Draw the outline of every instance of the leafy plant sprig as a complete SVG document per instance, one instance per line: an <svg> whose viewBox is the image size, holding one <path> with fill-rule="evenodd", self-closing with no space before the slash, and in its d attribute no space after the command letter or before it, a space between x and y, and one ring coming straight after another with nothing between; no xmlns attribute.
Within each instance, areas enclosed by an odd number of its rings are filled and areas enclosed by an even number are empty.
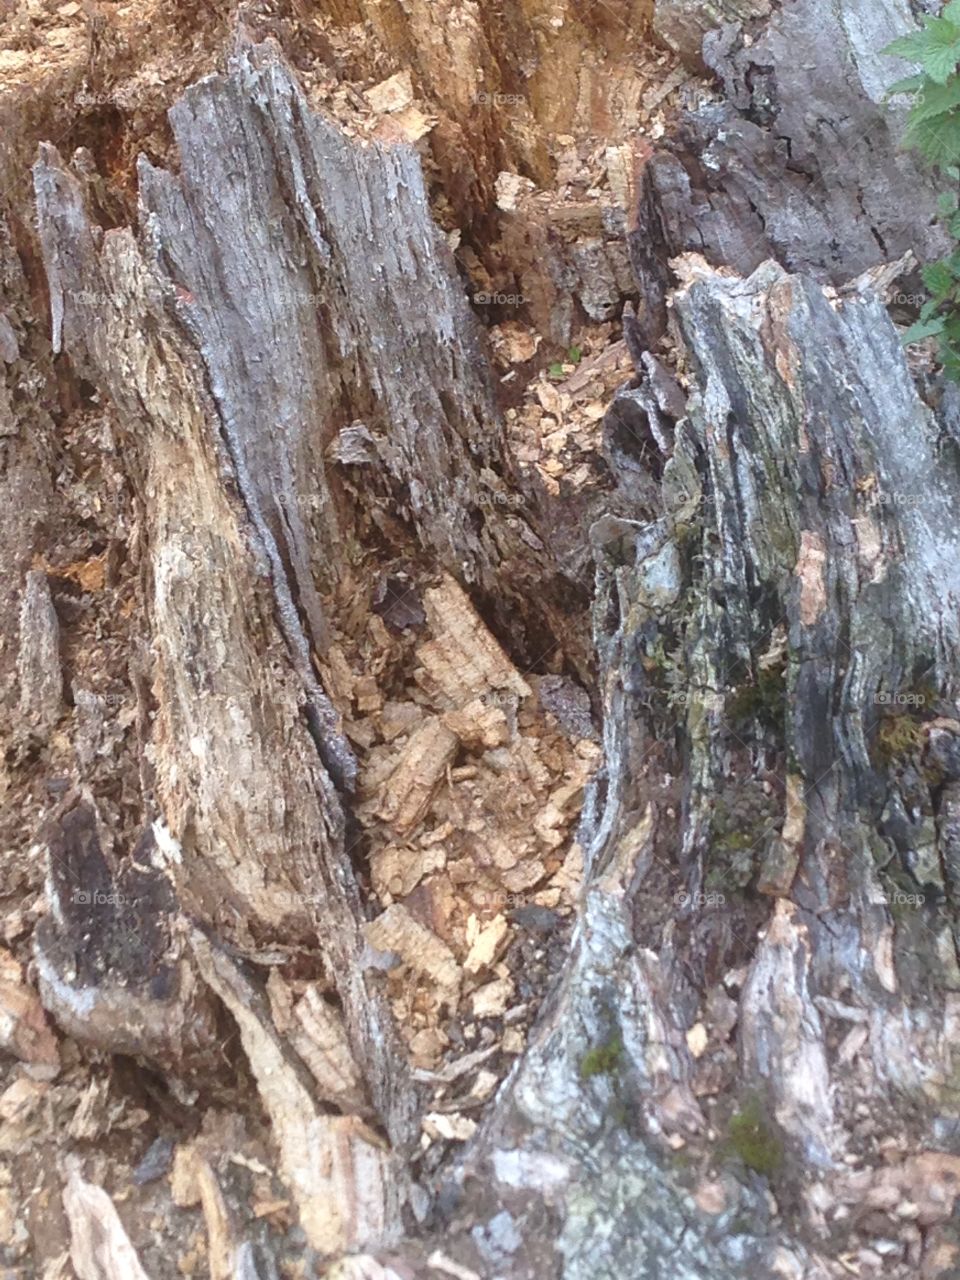
<svg viewBox="0 0 960 1280"><path fill-rule="evenodd" d="M911 103L903 144L913 149L955 183L960 184L960 0L951 0L937 17L924 16L922 29L893 41L882 52L919 64L922 71L890 85L888 96L909 95ZM960 193L950 191L939 196L939 213L957 247L946 258L924 265L921 276L930 295L917 320L902 337L907 345L935 335L939 339L940 355L946 376L960 382Z"/></svg>

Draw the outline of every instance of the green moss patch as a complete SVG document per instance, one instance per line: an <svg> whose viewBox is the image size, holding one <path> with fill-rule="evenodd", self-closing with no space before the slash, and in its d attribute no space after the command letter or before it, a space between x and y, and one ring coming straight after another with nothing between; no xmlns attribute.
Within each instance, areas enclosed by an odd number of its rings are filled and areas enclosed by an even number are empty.
<svg viewBox="0 0 960 1280"><path fill-rule="evenodd" d="M878 726L875 745L875 752L878 760L886 766L905 759L922 748L924 740L923 722L909 715L899 715L883 718Z"/></svg>
<svg viewBox="0 0 960 1280"><path fill-rule="evenodd" d="M728 1137L729 1147L743 1162L747 1167L767 1178L771 1178L782 1168L785 1154L782 1140L775 1123L768 1115L759 1096L753 1095L745 1100L740 1110L731 1117Z"/></svg>
<svg viewBox="0 0 960 1280"><path fill-rule="evenodd" d="M624 1048L620 1036L614 1036L601 1045L593 1047L584 1054L580 1064L579 1072L581 1080L587 1080L600 1075L609 1075L616 1074L620 1068L624 1055Z"/></svg>
<svg viewBox="0 0 960 1280"><path fill-rule="evenodd" d="M744 731L756 723L763 728L780 736L784 734L786 701L786 665L784 659L760 670L754 682L738 686L728 697L726 705L726 714L732 728Z"/></svg>

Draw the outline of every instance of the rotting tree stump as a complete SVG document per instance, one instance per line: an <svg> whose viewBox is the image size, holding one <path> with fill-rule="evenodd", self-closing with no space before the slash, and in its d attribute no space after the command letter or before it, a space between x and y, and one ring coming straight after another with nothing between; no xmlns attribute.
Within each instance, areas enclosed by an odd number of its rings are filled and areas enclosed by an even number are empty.
<svg viewBox="0 0 960 1280"><path fill-rule="evenodd" d="M573 570L561 503L528 484L509 449L483 335L431 212L417 151L403 142L363 145L311 107L277 46L240 39L227 71L195 83L170 111L179 168L139 162L136 227L111 224L92 157L43 145L32 173L52 338L47 351L26 325L31 290L8 246L3 261L20 331L0 336L54 382L54 364L111 409L126 551L104 550L104 576L128 573L141 606L128 666L136 696L129 778L112 789L91 766L108 732L102 709L73 695L78 784L52 801L40 843L48 863L46 913L32 937L40 996L59 1028L90 1050L129 1057L189 1088L240 1062L269 1132L307 1253L337 1276L783 1277L822 1280L886 1257L886 1275L949 1277L959 1255L950 1221L960 1177L954 1029L958 1004L960 493L956 396L928 369L910 370L886 303L937 239L922 217L933 191L900 154L879 103L880 47L913 20L907 4L889 0L886 26L849 0L835 13L805 0L789 7L720 5L710 22L681 5L659 5L658 28L719 79L642 167L629 241L640 303L625 335L638 367L603 419L609 489L581 511ZM454 1004L462 975L449 947L412 910L402 840L418 822L463 753L504 750L543 656L558 646L594 698L603 752L579 820L585 870L575 921L525 1047L460 1152L429 1168L418 1155L432 1074L412 1068L383 983L399 959ZM374 811L358 782L359 742L342 715L340 633L366 597L380 627L402 650L429 704ZM50 746L65 688L46 574L31 568L16 615L21 707L13 776ZM24 567L58 502L42 453L48 407L37 397L21 409L35 429L4 476L10 496L32 495L12 543ZM271 1240L231 1234L216 1177L199 1145L184 1178L236 1274L269 1276ZM114 1210L72 1171L65 1203L76 1261L95 1219L120 1259L128 1245ZM837 102L833 150L808 112L799 32ZM538 692L588 740L590 715L557 672ZM312 949L323 972L297 1004L284 977ZM391 701L398 669L364 672L363 699ZM370 881L401 886L378 916ZM589 565L590 619L580 609L583 564Z"/></svg>

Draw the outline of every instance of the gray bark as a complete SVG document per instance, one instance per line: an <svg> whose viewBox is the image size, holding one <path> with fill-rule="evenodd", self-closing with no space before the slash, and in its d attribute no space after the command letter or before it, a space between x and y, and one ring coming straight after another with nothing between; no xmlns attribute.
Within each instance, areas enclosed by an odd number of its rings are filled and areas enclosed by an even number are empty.
<svg viewBox="0 0 960 1280"><path fill-rule="evenodd" d="M886 87L912 68L880 53L885 44L915 26L907 0L886 0L867 11L853 0L836 5L815 0L780 6L760 29L728 22L707 32L702 43L703 59L715 79L716 92L688 93L679 126L653 154L643 170L638 219L628 239L641 290L641 321L645 338L652 346L663 331L670 258L686 251L700 252L715 265L728 265L744 276L768 258L838 286L864 270L914 250L923 261L945 250L946 238L936 219L936 175L897 148L909 105L904 101L885 104Z"/></svg>

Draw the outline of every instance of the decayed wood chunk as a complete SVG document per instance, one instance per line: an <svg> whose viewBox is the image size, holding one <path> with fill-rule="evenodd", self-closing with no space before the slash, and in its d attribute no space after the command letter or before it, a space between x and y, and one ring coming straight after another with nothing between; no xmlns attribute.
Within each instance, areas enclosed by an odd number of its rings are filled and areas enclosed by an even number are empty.
<svg viewBox="0 0 960 1280"><path fill-rule="evenodd" d="M403 1172L376 1134L358 1116L332 1116L321 1113L296 1063L271 1024L258 993L229 958L196 930L191 940L202 975L233 1015L277 1143L281 1176L294 1195L304 1233L313 1247L325 1255L392 1240L399 1234Z"/></svg>
<svg viewBox="0 0 960 1280"><path fill-rule="evenodd" d="M114 869L104 855L98 809L81 795L69 794L47 827L47 893L50 910L35 929L33 943L42 1004L70 1036L110 1052L145 1056L170 1069L208 1068L216 1042L216 1014L213 1002L186 956L170 882L156 864L159 853L154 827L147 827L131 854Z"/></svg>
<svg viewBox="0 0 960 1280"><path fill-rule="evenodd" d="M403 110L413 102L414 93L410 68L405 69L367 90L365 96L375 112L394 112Z"/></svg>
<svg viewBox="0 0 960 1280"><path fill-rule="evenodd" d="M417 654L432 683L456 707L482 694L498 689L509 690L522 698L530 695L531 690L477 614L463 589L450 576L444 576L441 586L424 591L423 601L432 638L418 647Z"/></svg>
<svg viewBox="0 0 960 1280"><path fill-rule="evenodd" d="M469 495L449 483L451 449L466 487L471 487L473 447L494 462L499 428L481 363L473 355L474 323L447 249L432 222L415 149L357 147L331 122L315 119L275 51L242 49L227 76L208 78L171 115L182 161L175 174L140 166L144 240L124 227L104 236L89 220L84 183L45 146L35 174L41 241L49 269L53 338L110 399L131 440L130 479L142 502L138 534L151 577L147 600L157 714L149 729L155 798L184 855L173 869L178 897L198 920L241 946L256 947L257 940L323 942L357 1059L362 1062L378 1112L399 1145L415 1141L414 1100L385 1003L358 965L360 895L344 845L345 818L336 785L351 787L357 765L312 662L332 640L319 594L343 566L341 527L323 459L324 436L378 403L371 426L391 425L390 480L415 503L423 533L440 537L444 562L461 565L467 547L475 578L493 575L473 528ZM369 271L368 228L398 218L411 232L377 273ZM413 350L426 356L421 375L410 381L394 376ZM318 326L316 307L301 300L316 289L337 319ZM94 325L78 297L92 288L104 300ZM271 372L247 355L253 349L275 349ZM460 409L464 433L449 429L449 404ZM355 407L341 398L346 385L357 386ZM280 436L262 430L266 420L285 424ZM373 315L383 320L382 338L370 336ZM424 270L411 270L414 240Z"/></svg>
<svg viewBox="0 0 960 1280"><path fill-rule="evenodd" d="M653 22L654 30L670 47L678 52L692 65L700 65L702 44L705 34L723 23L750 19L768 14L770 10L770 0L710 0L706 3L701 0L657 0Z"/></svg>
<svg viewBox="0 0 960 1280"><path fill-rule="evenodd" d="M460 970L453 953L445 943L429 930L417 922L401 904L395 902L373 921L363 926L363 932L369 943L378 950L394 952L415 971L435 983L442 1003L455 1004L460 983Z"/></svg>
<svg viewBox="0 0 960 1280"><path fill-rule="evenodd" d="M410 831L427 811L434 791L454 757L458 746L458 738L452 730L446 727L439 717L432 717L413 733L401 753L397 766L384 787L377 810L379 816L401 835Z"/></svg>
<svg viewBox="0 0 960 1280"><path fill-rule="evenodd" d="M39 997L35 991L24 983L20 964L7 952L0 952L0 1047L23 1061L56 1074L61 1066L57 1039L49 1025Z"/></svg>
<svg viewBox="0 0 960 1280"><path fill-rule="evenodd" d="M210 1280L235 1280L233 1264L235 1246L225 1199L211 1165L196 1143L190 1142L178 1147L171 1176L171 1191L174 1202L181 1207L187 1207L200 1203L208 1235L207 1252Z"/></svg>
<svg viewBox="0 0 960 1280"><path fill-rule="evenodd" d="M515 987L511 978L503 978L487 984L475 991L470 998L472 1015L478 1018L497 1017L503 1014L515 995Z"/></svg>
<svg viewBox="0 0 960 1280"><path fill-rule="evenodd" d="M334 1262L326 1274L329 1280L408 1280L410 1274L408 1268L403 1264L401 1272L368 1254L361 1254L348 1257Z"/></svg>
<svg viewBox="0 0 960 1280"><path fill-rule="evenodd" d="M439 1138L450 1141L466 1141L473 1136L477 1127L476 1121L461 1115L434 1112L427 1114L424 1118L424 1129L427 1134L434 1139Z"/></svg>
<svg viewBox="0 0 960 1280"><path fill-rule="evenodd" d="M464 970L469 974L475 974L492 965L505 948L509 940L510 928L506 918L500 914L482 930L473 942L464 962Z"/></svg>
<svg viewBox="0 0 960 1280"><path fill-rule="evenodd" d="M575 782L560 786L551 794L546 805L534 820L533 827L537 834L549 848L556 849L562 845L566 837L566 832L579 809L579 805L583 795L583 782Z"/></svg>
<svg viewBox="0 0 960 1280"><path fill-rule="evenodd" d="M62 1202L69 1221L71 1236L70 1258L79 1280L148 1280L109 1195L102 1188L84 1180L80 1172L79 1160L71 1164Z"/></svg>
<svg viewBox="0 0 960 1280"><path fill-rule="evenodd" d="M345 1111L366 1114L369 1108L364 1096L363 1081L352 1054L341 1015L325 1001L318 984L310 983L299 1000L277 970L272 969L266 987L276 1028L286 1038L311 1071L323 1099L333 1102Z"/></svg>
<svg viewBox="0 0 960 1280"><path fill-rule="evenodd" d="M936 183L913 156L899 152L896 143L907 108L883 101L889 78L875 69L885 42L911 29L910 4L896 0L884 8L884 22L873 22L854 0L839 8L826 0L801 0L788 6L769 5L769 0L660 0L657 20L669 43L691 58L706 32L728 19L773 10L760 35L730 23L706 37L702 57L724 92L715 101L696 91L678 129L660 143L640 171L640 193L628 239L639 284L644 335L650 346L666 320L667 261L684 250L695 251L717 265L731 264L744 276L768 259L788 263L793 270L837 285L911 249L926 261L944 251L944 232L935 215ZM828 128L806 104L827 88L839 128Z"/></svg>
<svg viewBox="0 0 960 1280"><path fill-rule="evenodd" d="M802 781L792 772L786 779L786 812L781 836L774 839L761 871L758 883L758 890L763 893L779 896L788 895L802 854L806 811L804 803Z"/></svg>
<svg viewBox="0 0 960 1280"><path fill-rule="evenodd" d="M809 934L792 903L778 897L776 909L757 950L756 958L741 997L741 1031L745 1057L768 1065L771 1096L775 1100L777 1119L786 1131L806 1138L817 1157L827 1162L838 1142L822 1020L811 1000L809 987L810 951Z"/></svg>
<svg viewBox="0 0 960 1280"><path fill-rule="evenodd" d="M59 625L46 576L40 570L30 570L27 575L20 616L20 650L18 658L18 671L20 686L20 714L27 722L48 733L61 715L63 680L59 649Z"/></svg>
<svg viewBox="0 0 960 1280"><path fill-rule="evenodd" d="M506 715L500 707L489 705L478 697L459 708L445 713L443 723L454 732L467 748L480 752L507 744L510 739L510 730Z"/></svg>
<svg viewBox="0 0 960 1280"><path fill-rule="evenodd" d="M24 1123L36 1109L43 1098L49 1092L50 1086L48 1082L34 1080L21 1075L0 1094L0 1119L6 1124L15 1126Z"/></svg>
<svg viewBox="0 0 960 1280"><path fill-rule="evenodd" d="M423 708L414 703L388 700L384 704L379 716L380 730L385 741L390 742L396 738L413 730L421 723L424 717Z"/></svg>
<svg viewBox="0 0 960 1280"><path fill-rule="evenodd" d="M443 849L438 843L426 848L406 848L390 845L372 854L370 863L372 883L378 896L382 901L388 898L401 898L409 894L426 875L444 867L447 858Z"/></svg>

